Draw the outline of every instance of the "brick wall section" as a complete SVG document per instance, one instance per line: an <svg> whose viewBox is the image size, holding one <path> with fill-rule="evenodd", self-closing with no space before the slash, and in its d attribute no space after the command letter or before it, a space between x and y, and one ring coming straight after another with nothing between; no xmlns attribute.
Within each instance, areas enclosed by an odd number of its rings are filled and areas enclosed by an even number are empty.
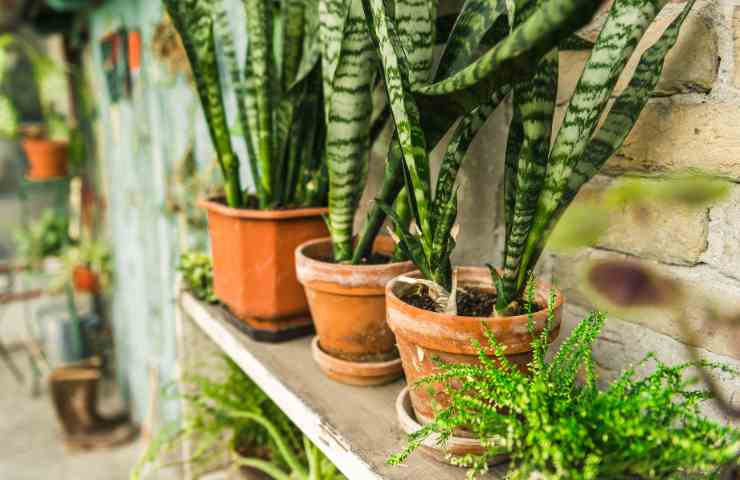
<svg viewBox="0 0 740 480"><path fill-rule="evenodd" d="M606 339L597 345L597 358L614 366L614 342L619 343L620 359L637 357L623 352L658 349L662 356L672 358L689 343L698 343L705 353L740 366L740 327L715 322L718 317L740 314L740 150L740 1L698 1L685 25L678 43L667 59L664 74L655 97L648 104L621 151L609 161L602 174L585 187L583 195L605 190L621 175L648 177L650 182L662 182L666 175L687 171L701 171L720 176L731 183L729 196L713 205L700 208L675 207L657 203L627 208L615 214L608 231L595 246L573 255L552 257L552 279L564 290L569 303L575 308L592 308L591 298L584 286L583 269L594 259L622 259L639 260L653 269L683 283L689 301L681 313L696 336L687 334L673 315L660 311L614 312ZM558 99L563 106L572 92L586 56L582 51L561 53L561 88ZM637 50L653 42L683 5L675 2L668 5ZM729 395L740 401L740 386L736 382L725 384ZM641 338L665 338L671 341L638 341ZM613 340L624 334L633 340Z"/></svg>

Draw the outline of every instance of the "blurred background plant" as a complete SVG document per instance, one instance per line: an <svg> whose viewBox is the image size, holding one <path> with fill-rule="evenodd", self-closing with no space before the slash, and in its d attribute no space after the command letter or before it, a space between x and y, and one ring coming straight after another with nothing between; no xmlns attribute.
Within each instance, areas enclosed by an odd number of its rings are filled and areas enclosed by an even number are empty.
<svg viewBox="0 0 740 480"><path fill-rule="evenodd" d="M182 420L164 426L131 473L132 480L141 479L163 468L184 463L189 464L195 476L222 467L226 462L232 469L244 466L260 471L277 480L338 480L344 478L328 460L307 440L290 420L231 359L224 357L220 370L209 369L209 376L187 375L180 390L168 392L185 403ZM194 453L188 458L180 459L178 450L185 441L192 442L188 450ZM212 378L220 376L224 379L220 382ZM167 462L168 456L178 458Z"/></svg>
<svg viewBox="0 0 740 480"><path fill-rule="evenodd" d="M51 257L60 257L66 246L70 244L71 240L69 236L69 220L66 214L54 209L45 209L37 221L25 228L17 230L15 234L15 240L17 256L21 263L35 269L40 268L44 260Z"/></svg>
<svg viewBox="0 0 740 480"><path fill-rule="evenodd" d="M190 251L181 254L178 270L182 275L183 280L188 291L201 301L206 301L212 304L219 303L213 289L213 272L211 258L208 254L202 251Z"/></svg>

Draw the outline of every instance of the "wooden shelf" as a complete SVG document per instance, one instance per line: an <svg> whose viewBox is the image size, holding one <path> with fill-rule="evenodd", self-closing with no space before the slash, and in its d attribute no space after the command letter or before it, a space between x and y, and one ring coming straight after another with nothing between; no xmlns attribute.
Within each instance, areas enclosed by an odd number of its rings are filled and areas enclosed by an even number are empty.
<svg viewBox="0 0 740 480"><path fill-rule="evenodd" d="M337 466L351 480L393 479L414 480L465 479L465 470L436 462L416 451L403 466L392 467L385 464L386 458L404 444L405 436L398 426L394 406L397 395L406 383L402 380L382 387L365 388L342 385L326 378L313 361L310 350L310 337L280 344L256 343L232 326L219 309L201 303L188 294L183 292L179 303L187 316L193 319L208 336L256 382L296 424Z"/></svg>

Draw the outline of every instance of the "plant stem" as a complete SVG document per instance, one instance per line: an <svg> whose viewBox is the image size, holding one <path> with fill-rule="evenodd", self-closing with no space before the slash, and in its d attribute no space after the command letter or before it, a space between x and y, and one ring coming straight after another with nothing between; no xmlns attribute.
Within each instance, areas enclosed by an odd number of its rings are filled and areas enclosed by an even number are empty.
<svg viewBox="0 0 740 480"><path fill-rule="evenodd" d="M388 159L386 163L383 183L379 194L371 206L360 234L357 241L352 259L352 264L357 264L371 253L373 243L381 228L386 216L378 204L392 205L404 185L404 181L401 169L401 152L397 137L395 135L390 147Z"/></svg>

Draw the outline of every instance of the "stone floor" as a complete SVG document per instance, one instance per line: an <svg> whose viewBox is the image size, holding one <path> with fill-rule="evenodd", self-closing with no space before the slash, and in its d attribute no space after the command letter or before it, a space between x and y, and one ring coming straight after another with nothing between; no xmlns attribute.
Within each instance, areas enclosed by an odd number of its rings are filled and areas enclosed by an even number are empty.
<svg viewBox="0 0 740 480"><path fill-rule="evenodd" d="M50 398L44 386L40 395L32 397L29 384L19 385L4 364L0 363L0 480L128 480L130 470L137 460L141 446L138 441L120 448L93 452L66 452L60 438L60 430L53 412ZM19 352L12 356L26 371L27 361ZM107 401L105 406L110 407L112 401Z"/></svg>

